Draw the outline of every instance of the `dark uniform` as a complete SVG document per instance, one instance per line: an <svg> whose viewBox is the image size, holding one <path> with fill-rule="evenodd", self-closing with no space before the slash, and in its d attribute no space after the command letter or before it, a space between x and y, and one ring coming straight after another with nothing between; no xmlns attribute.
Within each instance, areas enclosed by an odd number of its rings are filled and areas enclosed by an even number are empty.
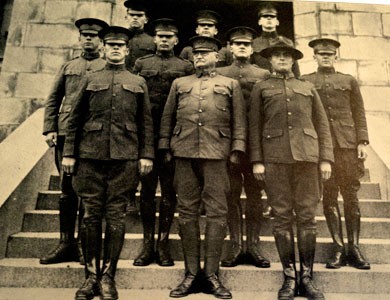
<svg viewBox="0 0 390 300"><path fill-rule="evenodd" d="M254 52L251 58L251 62L257 65L261 68L266 69L272 72L272 68L271 64L268 59L264 58L260 53L262 50L267 48L280 42L283 42L292 46L294 45L293 41L284 36L278 35L277 31L269 32L263 30L260 36L254 39L253 44L253 48ZM277 9L275 3L265 3L259 10L258 16L260 17L269 15L277 19ZM292 69L293 74L298 78L300 76L300 72L299 67L297 62L294 62Z"/></svg>
<svg viewBox="0 0 390 300"><path fill-rule="evenodd" d="M200 243L199 210L201 202L205 204L206 216L205 249L205 262L204 269L205 277L211 292L218 297L231 298L230 292L223 287L217 276L224 237L226 233L227 203L227 198L230 192L230 187L227 169L227 160L230 154L245 151L246 133L245 108L239 84L236 80L219 75L215 71L215 62L209 66L209 70L198 68L195 75L183 77L175 80L172 85L164 111L161 123L159 149L172 152L175 159L175 186L178 196L179 229L183 247L186 269L186 276L183 282L175 289L171 291L171 297L181 297L190 293L196 277L200 271ZM214 38L197 36L191 39L195 52L205 51L207 55L212 55L218 50L217 42Z"/></svg>
<svg viewBox="0 0 390 300"><path fill-rule="evenodd" d="M345 222L347 231L349 256L347 261L359 269L369 269L370 265L361 254L358 247L360 227L360 213L357 193L360 187L360 179L364 174L364 167L363 160L358 158L357 149L358 144L369 144L364 104L357 81L350 75L339 73L332 67L319 67L316 73L301 76L314 84L320 96L329 120L334 149L335 162L331 178L324 183L323 200L324 213L334 242L335 252L327 264L327 268L338 268L346 264L346 254L342 232L342 226L338 204L338 192L340 191L344 201ZM340 44L336 41L328 39L319 39L311 41L310 46L314 48L315 53L320 52L327 52L335 55Z"/></svg>
<svg viewBox="0 0 390 300"><path fill-rule="evenodd" d="M138 158L154 159L153 140L153 127L147 86L143 78L132 74L127 70L123 59L123 64L113 64L107 63L104 69L88 74L81 83L75 95L75 103L70 116L67 128L64 151L64 157L72 157L78 160L77 171L74 177L74 187L78 195L83 201L85 208L84 222L86 226L86 274L87 280L76 294L76 299L90 299L99 284L102 299L118 299L114 281L117 264L124 240L125 228L125 210L129 191L137 185ZM99 36L107 43L120 43L126 45L131 34L127 29L120 27L111 27L101 30ZM103 265L100 269L100 257L102 237L102 218L106 220Z"/></svg>
<svg viewBox="0 0 390 300"><path fill-rule="evenodd" d="M242 216L243 210L240 198L242 190L243 183L247 199L245 215L246 227L247 254L250 261L259 267L270 267L270 262L261 255L259 239L262 213L261 193L264 188L263 182L259 183L254 177L252 171L252 166L247 155L242 155L240 161L240 165L229 164L229 174L231 186L231 195L228 199L228 220L230 240L233 241L231 251L221 264L222 266L231 267L243 262L243 221ZM256 82L261 81L268 77L270 73L266 70L262 69L255 65L250 64L248 56L247 60L234 58L233 63L229 66L217 69L218 73L224 76L236 79L240 84L246 105L246 111L249 112L250 108L250 95L253 87ZM242 27L237 27L230 30L229 34L230 38L230 42L240 42L251 43L255 33L253 29Z"/></svg>
<svg viewBox="0 0 390 300"><path fill-rule="evenodd" d="M173 265L173 261L169 253L169 247L168 243L169 233L176 205L176 193L173 187L173 183L174 167L173 162L165 163L163 155L157 153L157 148L155 150L157 154L152 173L141 178L142 183L140 209L143 224L144 236L144 245L140 254L134 261L134 265L139 266L149 265L155 259L154 246L155 217L156 209L155 196L158 180L160 178L161 194L161 199L159 209L159 223L157 247L157 262L163 266L169 266ZM156 54L151 54L138 59L135 64L133 72L145 78L149 92L151 105L151 109L154 125L154 135L155 149L158 146L158 136L161 118L163 111L173 80L177 78L192 74L194 72L193 65L188 61L174 56L173 50L167 51L161 51L157 50ZM174 21L169 19L160 19L155 21L155 28L156 34L160 34L175 37L178 31Z"/></svg>
<svg viewBox="0 0 390 300"><path fill-rule="evenodd" d="M40 264L49 264L75 260L75 261L82 260L82 252L77 250L74 243L75 224L78 210L78 198L72 186L72 175L63 173L61 167L65 137L65 130L74 100L74 95L81 80L87 73L101 69L105 66L105 61L101 59L98 51L93 53L84 51L80 56L62 65L55 78L53 86L49 94L45 107L45 112L43 134L46 135L52 132L57 132L57 143L55 147L55 162L61 177L61 195L59 201L59 208L60 230L61 234L60 243L54 250L44 257L40 259ZM104 21L96 19L87 18L76 20L76 25L79 29L80 33L91 33L97 35L99 30L108 25ZM81 227L83 212L82 205L80 205L79 220L79 238L83 231Z"/></svg>
<svg viewBox="0 0 390 300"><path fill-rule="evenodd" d="M312 277L316 238L316 228L315 213L320 194L318 162L323 161L333 162L332 144L328 121L320 99L314 87L310 82L296 79L291 71L287 74L277 73L272 73L268 80L255 84L251 97L251 109L249 115L249 131L250 159L254 164L259 163L265 165L265 181L268 198L274 213L274 235L285 278L285 282L279 293L278 299L292 298L296 289L296 277L293 229L294 218L293 211L295 211L298 241L298 246L301 268L300 273L301 283L300 287L303 294L307 294L314 299L324 299L323 294L316 289L311 281ZM262 51L262 55L268 58L276 51L280 50L289 51L295 60L303 57L302 53L286 44L281 43Z"/></svg>

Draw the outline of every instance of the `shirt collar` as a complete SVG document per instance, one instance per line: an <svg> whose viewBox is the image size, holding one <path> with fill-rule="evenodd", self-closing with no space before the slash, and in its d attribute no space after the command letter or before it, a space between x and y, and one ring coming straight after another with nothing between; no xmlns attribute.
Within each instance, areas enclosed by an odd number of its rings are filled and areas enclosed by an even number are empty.
<svg viewBox="0 0 390 300"><path fill-rule="evenodd" d="M166 52L168 51L157 51L156 54L157 56L165 58L169 58L173 56L174 56L174 52L172 51Z"/></svg>
<svg viewBox="0 0 390 300"><path fill-rule="evenodd" d="M96 59L100 57L100 53L98 52L82 52L81 57L82 57L87 60L92 60Z"/></svg>
<svg viewBox="0 0 390 300"><path fill-rule="evenodd" d="M325 74L331 74L335 73L335 68L333 67L318 67L318 73Z"/></svg>
<svg viewBox="0 0 390 300"><path fill-rule="evenodd" d="M270 77L274 78L283 79L287 79L294 78L294 74L291 72L285 74L274 72L272 72L270 76Z"/></svg>
<svg viewBox="0 0 390 300"><path fill-rule="evenodd" d="M269 32L262 31L261 36L261 37L269 39L278 37L277 31Z"/></svg>
<svg viewBox="0 0 390 300"><path fill-rule="evenodd" d="M111 64L107 62L105 68L107 70L111 70L115 71L126 70L126 68L125 64L115 65L117 64Z"/></svg>
<svg viewBox="0 0 390 300"><path fill-rule="evenodd" d="M240 67L238 66L243 66L250 65L250 60L242 60L234 59L233 63L234 65Z"/></svg>
<svg viewBox="0 0 390 300"><path fill-rule="evenodd" d="M203 77L210 77L212 78L216 76L217 74L216 70L215 69L211 70L196 69L196 72L195 73L198 78Z"/></svg>

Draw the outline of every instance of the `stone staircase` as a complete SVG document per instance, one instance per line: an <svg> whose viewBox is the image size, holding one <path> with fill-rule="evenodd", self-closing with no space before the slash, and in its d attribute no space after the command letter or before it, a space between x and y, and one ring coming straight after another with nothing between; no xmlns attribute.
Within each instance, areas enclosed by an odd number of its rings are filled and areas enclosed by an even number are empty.
<svg viewBox="0 0 390 300"><path fill-rule="evenodd" d="M84 277L83 267L76 263L64 263L52 265L40 265L38 259L52 249L58 243L59 231L58 213L59 181L58 176L52 176L47 191L41 191L38 196L35 210L25 211L23 224L20 232L11 235L8 240L6 258L0 261L0 287L15 288L78 288ZM323 266L331 250L331 241L320 204L317 212L318 232L315 273L315 282L325 293L334 294L354 293L361 294L390 294L390 286L388 282L390 278L390 202L381 198L379 184L370 182L368 170L362 182L362 187L359 193L362 215L361 238L360 242L362 250L373 266L370 271L362 271L348 266L337 270L328 270ZM166 294L181 281L184 267L182 250L178 233L177 218L173 221L171 238L171 251L176 265L172 267L162 268L155 264L145 267L133 267L132 262L142 246L142 225L139 215L128 215L126 219L126 236L117 275L117 285L119 289L150 290L166 290ZM266 220L261 235L264 255L271 260L272 266L268 269L261 269L248 265L244 265L233 268L221 268L221 276L223 281L233 292L242 293L250 292L271 293L278 291L282 281L282 272L271 231L270 221ZM228 237L224 244L224 252L231 246ZM204 232L205 220L201 218L201 231ZM245 195L241 198L245 202Z"/></svg>

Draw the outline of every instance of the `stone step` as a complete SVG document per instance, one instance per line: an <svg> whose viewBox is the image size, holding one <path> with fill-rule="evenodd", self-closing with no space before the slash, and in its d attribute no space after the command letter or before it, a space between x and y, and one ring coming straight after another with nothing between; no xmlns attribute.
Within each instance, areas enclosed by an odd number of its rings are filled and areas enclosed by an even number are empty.
<svg viewBox="0 0 390 300"><path fill-rule="evenodd" d="M5 287L65 288L78 288L84 279L83 267L76 263L64 263L53 265L40 265L37 259L2 259L0 263L0 286ZM326 293L386 294L390 293L390 286L388 282L390 274L390 265L372 265L372 270L358 270L351 267L345 267L338 270L328 270L322 265L315 264L314 269L315 281L319 288ZM174 288L182 279L184 267L184 262L178 262L172 267L160 267L154 264L147 267L133 267L131 261L120 260L118 264L118 270L116 278L116 284L119 289L166 290ZM221 268L220 273L221 280L231 291L260 292L277 292L282 282L282 266L278 263L273 265L268 269L261 269L250 266L240 266L233 268ZM200 294L201 299L208 299L206 295Z"/></svg>
<svg viewBox="0 0 390 300"><path fill-rule="evenodd" d="M37 299L41 300L64 299L73 299L77 288L12 288L4 287L0 289L0 299L26 300ZM155 289L118 289L119 299L127 299L148 300L152 299L165 300L173 300L169 296L169 289L163 289L159 290ZM331 292L323 294L327 300L381 300L388 300L389 296L388 294L368 294L346 293L336 293ZM234 300L276 300L276 291L272 292L262 291L251 291L253 292L232 290ZM216 298L212 295L208 295L201 293L187 295L185 300L212 300ZM294 299L299 300L308 299L304 297L295 297ZM98 296L93 299L98 300Z"/></svg>
<svg viewBox="0 0 390 300"><path fill-rule="evenodd" d="M49 184L49 190L60 190L60 176L58 175L50 175Z"/></svg>
<svg viewBox="0 0 390 300"><path fill-rule="evenodd" d="M59 234L47 232L34 233L28 232L22 232L11 235L9 239L8 244L6 257L11 258L40 258L55 248L59 240ZM370 262L374 264L390 264L390 239L360 239L360 248ZM142 234L133 234L127 233L125 237L125 241L121 256L122 259L130 260L135 258L139 253L142 247L143 238ZM316 262L324 263L327 259L332 251L332 244L331 238L317 237ZM262 253L273 262L277 262L279 259L276 249L273 237L269 236L261 237ZM170 234L171 253L174 260L183 260L183 256L181 242L177 234ZM223 254L224 256L229 247L231 247L231 243L227 236L224 243Z"/></svg>
<svg viewBox="0 0 390 300"><path fill-rule="evenodd" d="M59 220L58 211L52 210L37 210L25 212L22 230L24 232L59 232ZM390 238L390 218L361 218L361 238ZM130 233L143 233L142 221L139 215L128 215L126 218L126 231ZM330 237L325 218L324 216L316 216L317 228L319 237ZM261 235L268 236L272 235L272 220L267 219L262 222ZM173 233L178 233L178 214L176 213L172 224L171 231ZM205 217L200 217L201 228L201 232L204 233L205 223L206 222ZM157 211L156 226L156 233L158 226L158 220L159 214Z"/></svg>

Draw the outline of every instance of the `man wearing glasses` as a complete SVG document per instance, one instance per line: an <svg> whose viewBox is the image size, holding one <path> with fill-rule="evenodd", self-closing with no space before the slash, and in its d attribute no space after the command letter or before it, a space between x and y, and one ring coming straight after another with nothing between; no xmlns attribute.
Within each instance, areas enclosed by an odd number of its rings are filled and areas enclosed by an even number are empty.
<svg viewBox="0 0 390 300"><path fill-rule="evenodd" d="M336 72L334 66L337 59L337 49L341 46L338 41L330 39L313 39L308 45L314 49L314 58L318 65L318 71L301 77L313 83L320 96L328 117L332 136L335 161L331 178L324 183L323 196L323 202L324 212L333 241L334 250L326 265L327 268L336 269L346 265L346 263L359 269L370 269L370 264L364 257L359 249L360 213L357 193L360 187L359 179L364 175L364 161L367 156L368 135L364 104L357 81L350 75ZM346 250L343 239L341 218L338 203L338 196L339 190L343 198L346 228L348 243L348 256Z"/></svg>

